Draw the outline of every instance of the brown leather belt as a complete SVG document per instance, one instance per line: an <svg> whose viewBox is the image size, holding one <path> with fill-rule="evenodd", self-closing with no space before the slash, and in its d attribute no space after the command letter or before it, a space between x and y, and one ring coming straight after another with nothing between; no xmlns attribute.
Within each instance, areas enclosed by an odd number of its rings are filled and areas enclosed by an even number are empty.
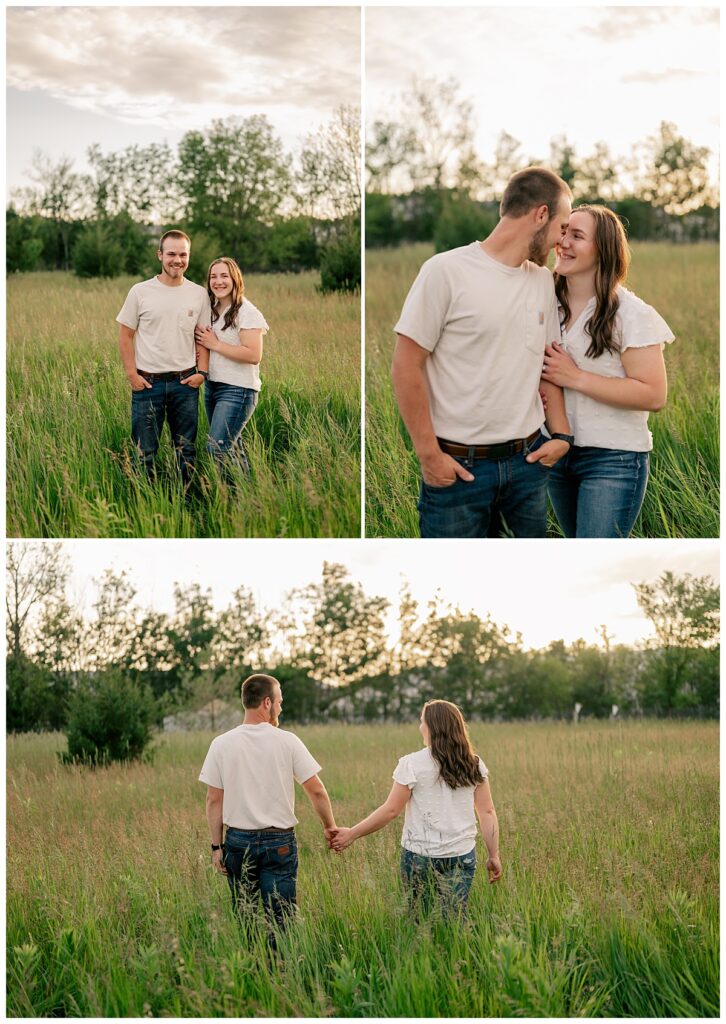
<svg viewBox="0 0 726 1024"><path fill-rule="evenodd" d="M504 459L521 452L541 433L538 428L526 438L513 440L491 445L466 445L454 442L441 438L437 438L439 446L443 452L456 457L472 460L480 459L497 460Z"/></svg>
<svg viewBox="0 0 726 1024"><path fill-rule="evenodd" d="M172 381L179 381L183 380L196 372L196 367L192 367L181 371L173 371L158 373L153 373L137 369L138 374L151 383L155 381L167 382Z"/></svg>

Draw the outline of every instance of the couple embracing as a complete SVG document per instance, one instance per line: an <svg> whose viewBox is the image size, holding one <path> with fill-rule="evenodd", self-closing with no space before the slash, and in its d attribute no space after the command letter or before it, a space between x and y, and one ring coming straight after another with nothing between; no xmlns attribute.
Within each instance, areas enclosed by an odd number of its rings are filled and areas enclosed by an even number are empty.
<svg viewBox="0 0 726 1024"><path fill-rule="evenodd" d="M209 427L207 449L225 477L230 480L234 468L248 475L249 466L240 437L256 406L261 385L259 366L262 354L262 337L269 328L261 312L245 297L243 275L234 259L219 256L208 267L206 289L185 279L192 243L184 232L172 229L161 236L157 253L161 273L132 287L116 319L120 326L119 349L131 390L131 432L136 452L147 475L153 479L159 442L164 422L168 422L180 474L185 487L189 486L195 466L198 411L198 390L204 383L204 398Z"/></svg>
<svg viewBox="0 0 726 1024"><path fill-rule="evenodd" d="M625 230L617 216L604 205L572 206L569 185L548 169L532 167L514 174L502 195L499 222L487 239L432 256L423 266L408 295L395 330L397 334L392 373L399 408L422 467L419 516L422 537L546 537L547 492L565 537L628 537L644 500L652 443L647 414L664 406L667 390L663 348L674 336L657 312L624 287L630 256ZM545 266L551 249L557 254L553 274Z"/></svg>
<svg viewBox="0 0 726 1024"><path fill-rule="evenodd" d="M321 822L329 848L339 853L364 836L383 828L405 810L402 841L401 877L412 906L425 911L437 902L445 914L464 914L476 866L476 821L478 817L488 854L487 867L490 882L499 881L502 871L498 847L498 823L484 762L473 751L463 717L457 706L444 700L428 701L423 708L419 725L424 747L401 758L393 773L393 785L386 802L353 827L337 827L328 794L319 776L321 767L296 735L278 728L283 700L279 682L267 674L254 674L242 683L243 724L213 739L198 780L207 785L206 813L210 833L212 865L228 879L234 909L254 908L261 899L269 921L284 929L296 905L298 856L295 834L294 781L299 782ZM271 929L271 943L275 945L275 930Z"/></svg>

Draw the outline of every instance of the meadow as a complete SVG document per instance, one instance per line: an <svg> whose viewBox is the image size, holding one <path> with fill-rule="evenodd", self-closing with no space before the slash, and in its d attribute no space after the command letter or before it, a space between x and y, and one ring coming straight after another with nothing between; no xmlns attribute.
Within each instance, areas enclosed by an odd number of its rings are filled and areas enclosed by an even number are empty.
<svg viewBox="0 0 726 1024"><path fill-rule="evenodd" d="M638 537L716 537L719 531L719 249L708 243L678 246L665 243L634 243L628 286L663 315L677 339L665 352L669 381L669 397L666 407L648 420L654 437L650 479L644 505L632 535ZM395 337L392 330L408 290L423 262L434 253L431 246L420 244L389 250L368 251L366 268L366 535L378 537L418 537L417 502L419 479L417 459L398 413L390 379L390 366ZM562 535L551 513L548 528L551 536Z"/></svg>
<svg viewBox="0 0 726 1024"><path fill-rule="evenodd" d="M168 432L164 430L158 483L151 485L132 468L130 432L130 390L119 359L116 316L134 279L80 280L65 272L12 275L7 282L7 530L8 536L43 537L360 537L360 297L318 294L316 274L248 276L246 292L271 323L262 363L263 387L257 409L243 436L253 475L229 486L221 481L205 450L206 420L200 395L197 487L186 503L178 483Z"/></svg>
<svg viewBox="0 0 726 1024"><path fill-rule="evenodd" d="M280 944L281 960L270 967L261 931L244 938L231 912L226 881L211 870L202 786L196 780L212 734L159 736L153 762L93 771L59 765L62 735L10 736L7 745L7 1012L9 1016L462 1017L714 1017L719 1015L718 828L718 725L708 722L473 724L473 744L487 763L500 822L503 879L496 887L486 884L482 840L467 924L410 919L397 877L401 819L338 856L327 850L317 818L299 789L300 916ZM313 726L295 729L321 764L339 824L353 824L385 798L398 756L421 746L416 724L369 726Z"/></svg>

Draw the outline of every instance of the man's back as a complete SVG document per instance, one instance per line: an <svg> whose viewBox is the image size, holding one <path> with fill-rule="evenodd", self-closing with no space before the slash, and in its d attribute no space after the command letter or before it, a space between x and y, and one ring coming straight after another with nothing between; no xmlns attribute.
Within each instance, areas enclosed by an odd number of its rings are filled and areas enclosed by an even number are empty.
<svg viewBox="0 0 726 1024"><path fill-rule="evenodd" d="M294 812L294 781L304 783L322 769L298 737L267 723L240 726L213 739L199 778L201 782L224 791L223 824L239 829L290 828L298 822Z"/></svg>

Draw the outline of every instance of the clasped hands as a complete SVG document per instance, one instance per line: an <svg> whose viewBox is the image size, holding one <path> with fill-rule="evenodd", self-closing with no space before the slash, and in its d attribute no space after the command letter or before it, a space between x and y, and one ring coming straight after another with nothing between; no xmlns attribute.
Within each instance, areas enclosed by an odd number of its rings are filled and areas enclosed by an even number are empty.
<svg viewBox="0 0 726 1024"><path fill-rule="evenodd" d="M329 849L339 854L356 840L351 837L352 828L340 827L324 828L324 833Z"/></svg>
<svg viewBox="0 0 726 1024"><path fill-rule="evenodd" d="M220 345L219 339L214 331L211 327L203 328L198 325L195 328L195 342L205 348L212 351L219 349Z"/></svg>

